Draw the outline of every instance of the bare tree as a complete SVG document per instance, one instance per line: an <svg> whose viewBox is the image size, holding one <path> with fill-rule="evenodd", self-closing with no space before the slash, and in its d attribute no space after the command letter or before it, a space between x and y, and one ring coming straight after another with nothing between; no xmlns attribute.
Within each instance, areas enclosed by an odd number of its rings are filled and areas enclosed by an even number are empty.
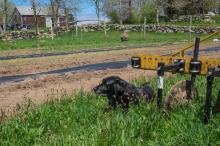
<svg viewBox="0 0 220 146"><path fill-rule="evenodd" d="M100 17L101 11L103 6L104 0L90 0L95 7L96 11L97 19L98 17L98 24L100 24Z"/></svg>
<svg viewBox="0 0 220 146"><path fill-rule="evenodd" d="M34 19L35 29L35 33L38 34L39 34L39 27L38 20L38 16L41 12L42 10L43 2L41 0L25 0L26 2L30 2L32 11L33 11Z"/></svg>
<svg viewBox="0 0 220 146"><path fill-rule="evenodd" d="M40 12L40 8L38 8L38 1L36 0L31 0L31 3L34 16L35 26L35 33L38 34L39 34L38 22L38 18L37 14Z"/></svg>
<svg viewBox="0 0 220 146"><path fill-rule="evenodd" d="M50 13L52 17L52 23L53 27L52 28L56 30L58 26L59 13L61 2L61 0L50 0L50 11L51 9Z"/></svg>
<svg viewBox="0 0 220 146"><path fill-rule="evenodd" d="M72 15L73 15L80 10L80 5L79 7L80 1L81 0L62 0L61 3L61 8L63 11L65 15L65 23L67 30L69 27L69 16Z"/></svg>
<svg viewBox="0 0 220 146"><path fill-rule="evenodd" d="M156 12L156 21L158 26L159 24L159 18L162 8L163 10L164 4L164 0L155 0Z"/></svg>
<svg viewBox="0 0 220 146"><path fill-rule="evenodd" d="M3 34L6 30L6 24L8 23L10 15L11 15L14 8L13 4L11 2L7 0L0 0L0 15L2 19L2 23L3 27L2 30L3 28Z"/></svg>

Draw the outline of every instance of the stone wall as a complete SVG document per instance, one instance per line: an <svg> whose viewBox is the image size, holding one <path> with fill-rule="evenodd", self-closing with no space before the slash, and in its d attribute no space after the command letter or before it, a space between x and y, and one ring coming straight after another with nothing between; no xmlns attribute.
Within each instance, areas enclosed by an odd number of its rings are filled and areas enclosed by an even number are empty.
<svg viewBox="0 0 220 146"><path fill-rule="evenodd" d="M184 33L188 32L197 33L203 34L212 33L219 29L220 29L220 27L192 27L190 31L190 28L187 26L166 26L150 25L146 25L146 31L150 32L154 32L171 33L178 33L176 32ZM131 31L142 31L144 30L144 26L142 25L122 25L113 24L109 25L106 25L106 30L109 31L109 30L116 31L122 31L126 30ZM99 26L94 24L89 24L91 25L84 25L80 26L80 29L85 32L94 31L103 31L104 29L104 25Z"/></svg>
<svg viewBox="0 0 220 146"><path fill-rule="evenodd" d="M150 25L146 25L146 27L145 27L147 32L152 32L171 33L189 33L187 32L198 33L203 34L212 33L220 29L220 27L192 27L190 31L190 28L187 26L166 26ZM8 32L4 35L0 35L0 40L6 41L15 40L27 39L40 38L51 38L51 36L50 32L46 33L41 31L39 35L37 35L33 32L29 31L11 31L13 32ZM142 28L144 28L143 25L121 25L113 24L109 24L107 25L106 26L106 30L109 31L124 31L124 30L137 32L145 30ZM89 25L85 25L79 26L79 31L87 32L96 31L103 31L104 29L104 25L101 25L99 26L95 24L91 24ZM66 32L71 31L71 30L60 29L59 32ZM75 29L75 26L74 28L71 29Z"/></svg>
<svg viewBox="0 0 220 146"><path fill-rule="evenodd" d="M178 19L170 20L173 22L190 22L190 17L191 17L193 22L214 22L213 18L212 20L212 15L207 14L205 15L191 15L193 16L187 15L182 15L177 18Z"/></svg>
<svg viewBox="0 0 220 146"><path fill-rule="evenodd" d="M36 35L35 32L29 31L13 31L9 32L5 32L7 33L3 35L0 35L0 40L6 41L17 40L29 39L38 38L50 38L51 36L51 34L41 32L41 33L38 34L40 35Z"/></svg>

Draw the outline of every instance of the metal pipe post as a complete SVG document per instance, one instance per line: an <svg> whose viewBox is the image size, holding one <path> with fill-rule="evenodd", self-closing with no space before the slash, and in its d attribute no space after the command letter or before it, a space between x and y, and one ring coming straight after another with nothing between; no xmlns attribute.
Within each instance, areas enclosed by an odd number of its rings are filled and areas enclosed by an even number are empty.
<svg viewBox="0 0 220 146"><path fill-rule="evenodd" d="M214 68L210 68L208 69L207 80L207 86L206 99L205 104L204 119L204 123L206 124L208 123L210 119L211 107L212 91L212 87L214 79L214 73L215 69Z"/></svg>
<svg viewBox="0 0 220 146"><path fill-rule="evenodd" d="M194 90L196 75L196 73L192 72L190 73L192 73L191 78L191 87L189 89L189 93L191 94L188 95L188 99L192 99ZM200 38L196 38L195 43L195 45L193 57L192 61L197 61L198 59L199 52L199 48Z"/></svg>
<svg viewBox="0 0 220 146"><path fill-rule="evenodd" d="M157 97L157 105L160 111L162 110L163 106L162 100L163 92L163 87L164 77L163 79L164 73L164 69L165 65L164 63L160 63L159 62L157 71L158 79L157 84L158 88Z"/></svg>
<svg viewBox="0 0 220 146"><path fill-rule="evenodd" d="M219 114L220 112L220 89L218 95L217 99L214 110L214 114Z"/></svg>

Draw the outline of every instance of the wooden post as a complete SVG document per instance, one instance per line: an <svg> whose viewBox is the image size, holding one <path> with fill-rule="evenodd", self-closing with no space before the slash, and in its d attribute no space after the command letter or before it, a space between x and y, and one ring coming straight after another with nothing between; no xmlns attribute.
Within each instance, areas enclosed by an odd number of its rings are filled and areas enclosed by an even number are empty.
<svg viewBox="0 0 220 146"><path fill-rule="evenodd" d="M144 37L146 37L146 17L144 17L144 30L143 28L144 32Z"/></svg>
<svg viewBox="0 0 220 146"><path fill-rule="evenodd" d="M76 21L75 31L76 29L76 37L78 37L78 26Z"/></svg>
<svg viewBox="0 0 220 146"><path fill-rule="evenodd" d="M51 26L51 35L52 41L54 39L54 35L53 24Z"/></svg>
<svg viewBox="0 0 220 146"><path fill-rule="evenodd" d="M104 30L105 36L107 36L106 27L106 23L104 19Z"/></svg>
<svg viewBox="0 0 220 146"><path fill-rule="evenodd" d="M192 38L192 33L191 35L192 29L192 16L190 16L190 29L189 27L190 34L190 42Z"/></svg>

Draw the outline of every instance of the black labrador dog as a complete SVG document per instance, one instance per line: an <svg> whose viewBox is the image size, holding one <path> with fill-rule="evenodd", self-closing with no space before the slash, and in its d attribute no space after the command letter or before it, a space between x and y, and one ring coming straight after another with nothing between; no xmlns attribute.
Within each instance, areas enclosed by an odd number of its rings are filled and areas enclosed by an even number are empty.
<svg viewBox="0 0 220 146"><path fill-rule="evenodd" d="M107 96L110 107L111 106L114 108L118 107L116 106L120 106L124 109L128 109L129 107L129 103L138 104L142 97L146 102L149 102L153 100L155 94L154 93L152 89L148 84L144 84L143 86L138 88L122 79L120 77L114 76L109 76L111 77L104 78L102 81L102 83L93 89L96 94L104 96Z"/></svg>

